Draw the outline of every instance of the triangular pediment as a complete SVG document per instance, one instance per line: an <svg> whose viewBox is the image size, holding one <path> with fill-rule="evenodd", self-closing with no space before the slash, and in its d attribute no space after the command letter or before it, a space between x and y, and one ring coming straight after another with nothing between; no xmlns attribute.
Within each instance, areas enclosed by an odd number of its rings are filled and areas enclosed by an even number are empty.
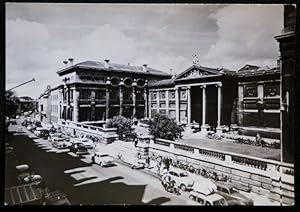
<svg viewBox="0 0 300 212"><path fill-rule="evenodd" d="M196 66L194 65L183 72L176 76L176 80L183 79L187 79L200 78L208 76L215 75L219 74L219 71L215 69L210 69L199 66Z"/></svg>

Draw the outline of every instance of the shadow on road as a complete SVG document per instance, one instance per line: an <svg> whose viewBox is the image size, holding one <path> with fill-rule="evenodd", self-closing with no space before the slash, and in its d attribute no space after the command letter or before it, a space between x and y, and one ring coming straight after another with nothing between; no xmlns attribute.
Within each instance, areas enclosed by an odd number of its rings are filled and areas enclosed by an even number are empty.
<svg viewBox="0 0 300 212"><path fill-rule="evenodd" d="M10 142L14 148L19 163L25 163L30 164L30 166L36 173L40 174L48 186L48 187L63 191L68 197L72 205L101 205L105 204L112 205L125 205L123 204L145 205L145 204L142 200L145 192L146 185L129 185L123 182L113 182L124 178L122 176L118 176L106 179L99 182L93 182L76 186L73 185L97 178L97 176L93 176L78 180L74 179L71 175L83 172L92 165L84 162L77 158L67 154L68 153L57 154L54 152L46 152L45 149L41 149L36 146L34 141L26 136L9 136ZM146 204L153 204L158 205L169 201L170 199L166 197L160 197L150 201ZM67 173L64 172L67 170L77 169L79 168L84 170Z"/></svg>

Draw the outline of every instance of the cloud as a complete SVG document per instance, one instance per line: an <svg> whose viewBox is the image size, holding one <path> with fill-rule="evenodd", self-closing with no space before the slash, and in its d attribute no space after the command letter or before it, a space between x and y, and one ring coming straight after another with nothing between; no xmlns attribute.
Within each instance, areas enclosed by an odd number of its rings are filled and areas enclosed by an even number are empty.
<svg viewBox="0 0 300 212"><path fill-rule="evenodd" d="M257 63L253 65L267 65L274 66L279 55L279 46L274 37L274 36L279 34L283 25L282 6L278 6L242 5L231 5L217 11L215 14L211 15L211 18L215 19L218 26L218 39L216 43L210 47L209 51L203 57L203 63L215 66L221 65L235 70L241 67L247 63Z"/></svg>

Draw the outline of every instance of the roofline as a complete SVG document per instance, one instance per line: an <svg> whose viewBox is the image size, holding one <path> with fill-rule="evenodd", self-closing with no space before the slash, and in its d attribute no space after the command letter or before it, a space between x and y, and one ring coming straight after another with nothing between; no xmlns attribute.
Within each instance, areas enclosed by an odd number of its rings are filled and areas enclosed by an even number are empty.
<svg viewBox="0 0 300 212"><path fill-rule="evenodd" d="M76 68L87 69L97 70L101 70L107 72L111 69L110 68L105 68L89 67L82 65L81 66L79 62L78 64L76 64L58 71L56 73L60 76L65 75L63 74L71 73L77 70L76 69ZM172 77L172 75L170 74L164 73L162 70L163 73L159 74L160 73L142 72L135 72L135 74L148 75L157 76L161 76ZM112 69L112 70L116 72L120 72L133 73L130 71L125 71L127 70L122 71L117 69ZM89 61L85 61L83 62L87 62ZM97 61L93 61L91 62L95 62ZM136 66L134 67L138 67L140 66ZM158 70L156 71L160 71L161 70ZM73 69L75 70L72 70Z"/></svg>
<svg viewBox="0 0 300 212"><path fill-rule="evenodd" d="M223 74L216 74L212 75L205 75L201 77L190 78L176 79L175 78L175 82L178 81L176 82L181 81L189 80L200 79L207 78L218 77L223 76Z"/></svg>

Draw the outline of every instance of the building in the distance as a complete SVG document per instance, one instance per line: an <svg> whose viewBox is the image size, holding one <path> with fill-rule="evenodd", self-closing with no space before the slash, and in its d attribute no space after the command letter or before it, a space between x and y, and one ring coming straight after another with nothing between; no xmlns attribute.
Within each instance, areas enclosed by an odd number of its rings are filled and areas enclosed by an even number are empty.
<svg viewBox="0 0 300 212"><path fill-rule="evenodd" d="M24 113L25 112L33 111L35 107L34 101L31 97L25 96L21 97L19 97L18 100L18 104L17 113L20 114Z"/></svg>
<svg viewBox="0 0 300 212"><path fill-rule="evenodd" d="M149 82L172 78L169 74L146 66L148 65L138 66L124 65L112 63L108 59L103 62L91 61L86 61L73 65L73 59L69 59L69 62L64 61L67 67L57 72L61 80L62 84L52 89L49 88L40 98L40 105L39 110L47 122L57 122L60 120L68 120L76 122L94 121L105 120L117 115L122 115L129 118L141 118L148 117L148 84Z"/></svg>

